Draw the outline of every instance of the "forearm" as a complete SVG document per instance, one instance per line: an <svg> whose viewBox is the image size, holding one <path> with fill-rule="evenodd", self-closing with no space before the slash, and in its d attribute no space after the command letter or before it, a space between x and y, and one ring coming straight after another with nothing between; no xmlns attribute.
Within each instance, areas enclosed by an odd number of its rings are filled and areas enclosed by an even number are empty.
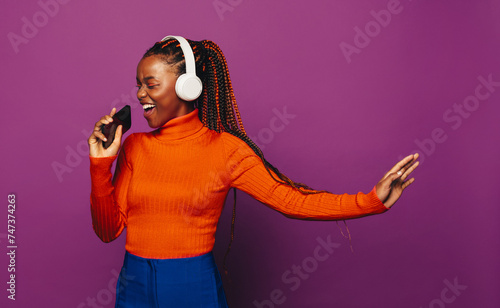
<svg viewBox="0 0 500 308"><path fill-rule="evenodd" d="M91 193L90 198L92 222L93 228L98 237L104 242L111 242L119 236L125 227L125 221L123 213L120 210L115 197L115 188L112 182L111 166L116 157L116 156L98 158L89 156L90 160L91 188Z"/></svg>
<svg viewBox="0 0 500 308"><path fill-rule="evenodd" d="M270 180L274 181L268 174L266 178L262 170L257 171L253 170L251 172L253 180L238 186L258 200L286 216L292 218L322 220L334 220L358 218L370 215L382 213L388 210L378 198L374 189L367 194L360 192L354 195L348 194L337 195L337 194L326 193L304 194L297 190L287 185L278 183L273 184L269 184ZM261 180L256 181L257 177ZM263 167L257 169L263 169L266 171Z"/></svg>
<svg viewBox="0 0 500 308"><path fill-rule="evenodd" d="M324 193L305 194L287 185L276 182L269 174L261 162L255 161L253 166L248 169L235 183L236 187L248 193L258 200L288 217L292 218L318 220L336 220L357 218L375 214L383 213L388 210L378 198L373 188L367 195L359 191L357 194L340 194Z"/></svg>
<svg viewBox="0 0 500 308"><path fill-rule="evenodd" d="M326 220L336 220L356 218L381 213L388 210L377 196L374 189L367 194L360 192L354 195L344 194L339 195L325 192L320 193L304 194L291 186L275 181L280 178L273 171L267 170L263 162L248 145L236 137L228 135L223 135L227 158L226 168L231 182L231 186L246 192L258 200L288 217L303 219Z"/></svg>

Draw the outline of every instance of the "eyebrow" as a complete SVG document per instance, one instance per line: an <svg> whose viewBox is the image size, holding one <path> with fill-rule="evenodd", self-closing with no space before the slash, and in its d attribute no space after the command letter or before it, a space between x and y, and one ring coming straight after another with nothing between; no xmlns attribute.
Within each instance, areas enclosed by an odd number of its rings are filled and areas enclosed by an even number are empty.
<svg viewBox="0 0 500 308"><path fill-rule="evenodd" d="M148 81L152 79L156 79L156 77L152 76L148 76L146 77L142 80L147 81ZM136 77L136 81L139 81L138 77L137 79Z"/></svg>

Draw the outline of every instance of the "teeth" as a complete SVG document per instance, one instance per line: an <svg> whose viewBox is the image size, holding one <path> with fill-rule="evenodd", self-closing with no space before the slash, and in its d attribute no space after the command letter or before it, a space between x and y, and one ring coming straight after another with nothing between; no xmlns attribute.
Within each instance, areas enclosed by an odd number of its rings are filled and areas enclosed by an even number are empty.
<svg viewBox="0 0 500 308"><path fill-rule="evenodd" d="M155 105L151 104L145 104L144 103L143 108L145 111L146 109L155 107Z"/></svg>

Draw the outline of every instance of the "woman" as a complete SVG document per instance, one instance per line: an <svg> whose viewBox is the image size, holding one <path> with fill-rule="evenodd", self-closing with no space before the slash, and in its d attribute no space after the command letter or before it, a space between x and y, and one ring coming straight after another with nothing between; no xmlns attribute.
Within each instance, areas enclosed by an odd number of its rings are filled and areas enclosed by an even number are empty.
<svg viewBox="0 0 500 308"><path fill-rule="evenodd" d="M201 96L193 101L180 98L175 84L184 72L191 56L180 44L184 39L180 37L168 37L150 48L139 62L137 69L137 97L144 109L144 116L154 131L147 133L133 133L125 139L121 148L122 128L118 127L113 143L105 150L101 143L106 140L100 129L101 125L111 123L116 108L96 122L92 135L88 138L92 186L91 197L91 211L94 230L103 242L109 242L117 238L126 226L127 230L125 259L117 286L116 307L228 307L220 277L212 255L216 226L229 189L236 188L248 193L258 200L289 217L319 220L336 220L362 217L387 211L415 179L405 180L418 165L418 154L410 155L397 163L369 193L335 195L326 191L318 191L290 180L266 160L257 145L246 135L234 96L225 58L218 46L210 41L188 41L195 59L196 72L203 85ZM115 176L111 177L111 165L117 157Z"/></svg>

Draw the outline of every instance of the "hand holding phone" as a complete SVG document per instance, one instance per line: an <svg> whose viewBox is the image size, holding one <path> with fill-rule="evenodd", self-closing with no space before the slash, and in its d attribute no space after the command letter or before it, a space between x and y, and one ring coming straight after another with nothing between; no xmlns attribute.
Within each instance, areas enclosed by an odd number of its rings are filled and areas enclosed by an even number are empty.
<svg viewBox="0 0 500 308"><path fill-rule="evenodd" d="M101 131L105 136L107 140L106 142L102 141L104 149L106 149L111 145L114 140L116 130L119 125L122 125L122 134L129 130L131 126L131 113L130 106L126 105L113 116L113 121L107 124L103 124L101 127Z"/></svg>

